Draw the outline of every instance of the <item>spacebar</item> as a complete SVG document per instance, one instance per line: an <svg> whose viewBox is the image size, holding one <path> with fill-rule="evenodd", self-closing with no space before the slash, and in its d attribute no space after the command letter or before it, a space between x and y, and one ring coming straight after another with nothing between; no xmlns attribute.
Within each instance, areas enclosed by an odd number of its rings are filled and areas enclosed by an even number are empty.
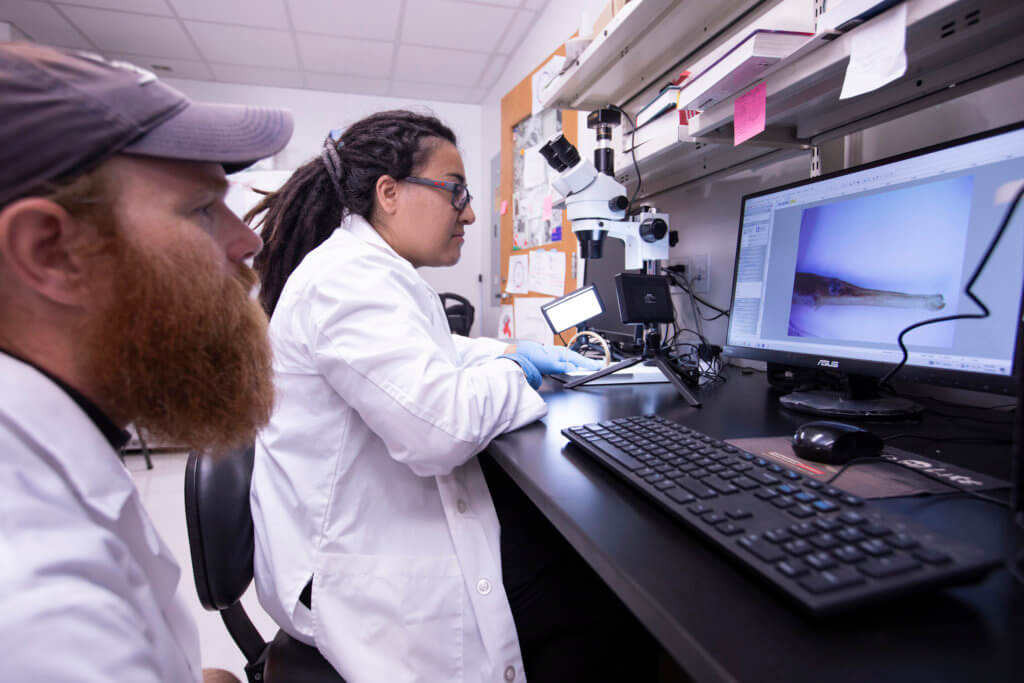
<svg viewBox="0 0 1024 683"><path fill-rule="evenodd" d="M589 445L599 450L603 453L611 457L629 470L637 470L642 468L646 465L609 442L602 439L592 441L588 441Z"/></svg>

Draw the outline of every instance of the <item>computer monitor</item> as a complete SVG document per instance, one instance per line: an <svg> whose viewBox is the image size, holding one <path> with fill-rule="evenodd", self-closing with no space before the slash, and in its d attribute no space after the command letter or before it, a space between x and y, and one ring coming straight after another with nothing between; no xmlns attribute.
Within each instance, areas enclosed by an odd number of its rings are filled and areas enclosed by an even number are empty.
<svg viewBox="0 0 1024 683"><path fill-rule="evenodd" d="M595 285L605 305L605 310L600 314L588 320L586 324L587 329L597 332L629 354L638 348L636 332L642 326L622 323L618 307L615 303L617 300L615 276L625 271L625 247L623 241L607 237L604 242L602 259L586 259L584 267L584 285Z"/></svg>
<svg viewBox="0 0 1024 683"><path fill-rule="evenodd" d="M841 373L848 378L873 380L854 384L871 388L903 358L896 339L901 331L912 323L934 317L980 312L964 291L1024 180L1024 124L1020 124L743 197L730 317L725 355ZM1024 207L1018 207L972 291L992 312L985 319L962 319L920 327L904 336L909 358L894 378L1013 395L1014 347L1022 315L1022 287L1024 283ZM790 403L790 407L828 414L883 416L900 409L877 402L850 401L864 396L826 396L826 403L817 403L818 395L810 404Z"/></svg>

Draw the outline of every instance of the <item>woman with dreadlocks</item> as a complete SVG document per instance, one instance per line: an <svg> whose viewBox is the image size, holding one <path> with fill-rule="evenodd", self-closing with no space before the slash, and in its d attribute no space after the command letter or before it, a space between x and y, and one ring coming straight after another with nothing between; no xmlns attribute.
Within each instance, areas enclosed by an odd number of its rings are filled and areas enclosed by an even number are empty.
<svg viewBox="0 0 1024 683"><path fill-rule="evenodd" d="M278 192L268 195L246 219L260 216L265 247L254 263L261 277L260 299L271 317L276 396L274 416L257 441L251 502L256 534L255 572L260 601L289 634L318 648L347 681L473 681L570 680L584 674L585 667L559 647L559 634L575 637L597 620L587 595L559 623L550 617L568 604L554 597L545 575L580 584L581 564L567 548L543 557L534 548L568 547L548 525L541 539L529 535L545 521L523 523L521 494L489 463L486 475L478 455L493 437L538 419L547 409L535 389L542 374L600 365L565 349L522 342L511 347L495 340L452 336L439 298L415 270L420 267L453 265L458 261L466 227L475 220L455 135L437 119L403 110L371 115L326 141L321 155L299 168Z"/></svg>

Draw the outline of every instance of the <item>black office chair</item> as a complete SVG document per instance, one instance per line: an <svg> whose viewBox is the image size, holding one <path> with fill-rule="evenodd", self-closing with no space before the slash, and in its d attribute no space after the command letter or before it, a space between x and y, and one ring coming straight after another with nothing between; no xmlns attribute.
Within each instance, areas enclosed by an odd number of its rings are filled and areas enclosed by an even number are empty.
<svg viewBox="0 0 1024 683"><path fill-rule="evenodd" d="M457 294L446 292L439 295L446 314L451 332L463 336L469 336L475 316L475 310L472 304L465 298Z"/></svg>
<svg viewBox="0 0 1024 683"><path fill-rule="evenodd" d="M245 670L249 683L345 683L343 679L315 648L296 640L281 629L268 645L243 609L240 599L253 579L254 534L249 498L254 459L254 447L250 445L215 458L193 452L188 457L185 479L185 510L195 583L200 601L205 609L219 612L231 636L246 658Z"/></svg>

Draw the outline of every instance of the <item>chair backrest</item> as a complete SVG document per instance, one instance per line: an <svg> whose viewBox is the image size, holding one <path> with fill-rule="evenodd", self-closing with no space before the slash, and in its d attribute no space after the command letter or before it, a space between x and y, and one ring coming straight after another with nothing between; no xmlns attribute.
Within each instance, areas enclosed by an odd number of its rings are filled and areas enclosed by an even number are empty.
<svg viewBox="0 0 1024 683"><path fill-rule="evenodd" d="M450 330L454 333L463 336L468 336L472 327L475 315L475 308L465 297L449 292L438 294L447 315Z"/></svg>
<svg viewBox="0 0 1024 683"><path fill-rule="evenodd" d="M205 609L219 611L228 630L250 664L256 663L266 651L266 643L245 612L239 600L253 580L254 536L249 497L254 458L254 446L250 445L214 456L194 452L189 455L185 478L185 511L194 578L199 599ZM262 671L262 662L257 666Z"/></svg>

